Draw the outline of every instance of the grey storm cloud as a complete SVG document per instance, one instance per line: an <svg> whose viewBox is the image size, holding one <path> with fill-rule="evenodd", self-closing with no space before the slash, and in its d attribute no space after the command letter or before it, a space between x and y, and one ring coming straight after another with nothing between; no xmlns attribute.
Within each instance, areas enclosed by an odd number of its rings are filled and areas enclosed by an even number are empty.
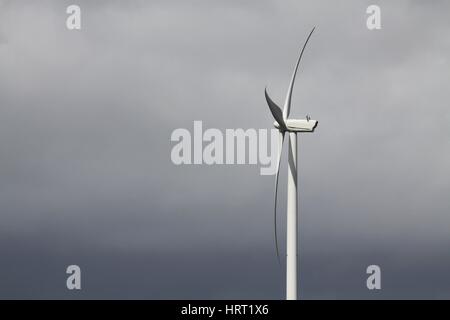
<svg viewBox="0 0 450 320"><path fill-rule="evenodd" d="M450 266L450 200L450 115L449 106L450 3L445 1L380 1L383 29L370 32L366 27L366 9L370 1L348 1L338 4L332 1L259 1L251 4L238 1L198 1L78 1L82 14L82 30L69 32L65 26L67 1L0 1L0 254L0 298L258 298L281 299L284 295L283 270L277 265L273 240L273 176L260 176L257 165L175 166L170 160L172 131L178 128L193 129L193 120L202 120L204 128L269 128L273 122L263 96L266 85L275 101L282 101L299 48L313 25L318 27L307 48L293 95L292 116L310 115L320 122L315 134L299 137L300 193L300 297L305 298L450 298L450 281L445 274ZM83 290L75 293L65 289L65 267L77 263L83 270ZM374 293L365 289L367 265L379 264L382 271L382 290ZM280 194L285 195L285 174L281 177ZM285 197L280 196L280 213L285 210Z"/></svg>

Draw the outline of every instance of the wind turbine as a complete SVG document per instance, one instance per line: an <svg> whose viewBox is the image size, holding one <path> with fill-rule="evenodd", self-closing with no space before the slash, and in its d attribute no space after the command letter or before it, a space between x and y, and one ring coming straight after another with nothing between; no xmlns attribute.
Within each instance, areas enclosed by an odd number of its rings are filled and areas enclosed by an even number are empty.
<svg viewBox="0 0 450 320"><path fill-rule="evenodd" d="M274 125L279 131L278 157L277 162L275 182L274 228L275 230L275 242L278 261L280 261L279 255L276 223L277 219L277 201L279 172L284 138L287 132L289 136L288 167L287 209L287 219L286 278L286 300L297 300L297 220L298 206L297 199L298 195L297 190L297 133L309 132L313 132L317 125L318 121L310 119L309 115L304 119L289 119L291 104L292 92L298 68L306 46L315 28L314 26L304 44L294 70L289 87L284 105L283 110L275 103L271 100L265 88L265 97L271 112L275 120Z"/></svg>

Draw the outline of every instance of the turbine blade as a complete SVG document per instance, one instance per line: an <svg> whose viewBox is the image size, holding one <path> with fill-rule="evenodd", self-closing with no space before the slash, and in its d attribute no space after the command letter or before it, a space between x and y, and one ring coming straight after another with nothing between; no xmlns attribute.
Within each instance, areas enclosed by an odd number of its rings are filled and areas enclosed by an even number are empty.
<svg viewBox="0 0 450 320"><path fill-rule="evenodd" d="M268 104L270 110L274 118L282 129L286 130L286 125L284 121L283 115L281 109L277 104L272 101L267 92L267 88L265 88L265 97Z"/></svg>
<svg viewBox="0 0 450 320"><path fill-rule="evenodd" d="M299 57L296 64L291 80L289 88L287 94L284 107L283 110L283 119L285 120L289 117L291 105L291 101L293 88L298 68L300 62L305 49L308 42L311 36L315 29L315 26L311 31L306 40L304 44Z"/></svg>
<svg viewBox="0 0 450 320"><path fill-rule="evenodd" d="M279 176L280 164L282 153L284 137L285 133L281 131L279 131L278 155L276 171L275 184L275 189L274 210L274 229L275 245L278 263L281 266L278 243L277 228L277 204L278 184Z"/></svg>

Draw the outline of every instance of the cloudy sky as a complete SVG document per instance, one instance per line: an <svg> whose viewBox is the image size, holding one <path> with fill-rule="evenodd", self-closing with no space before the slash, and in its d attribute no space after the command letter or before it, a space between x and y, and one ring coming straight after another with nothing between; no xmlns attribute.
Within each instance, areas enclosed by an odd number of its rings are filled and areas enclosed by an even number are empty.
<svg viewBox="0 0 450 320"><path fill-rule="evenodd" d="M284 266L278 267L273 242L273 176L260 176L258 165L174 165L170 160L172 131L180 127L193 131L193 120L202 120L204 128L270 128L273 121L263 96L266 84L273 98L281 104L300 47L312 26L318 26L306 51L293 96L292 116L304 117L307 112L320 123L315 133L299 138L299 164L300 198L299 237L300 297L306 299L377 298L450 298L450 83L450 26L448 1L349 1L337 4L333 1L193 1L75 1L81 8L82 30L72 32L66 28L66 7L74 1L0 1L0 298L56 298L221 299L284 299ZM82 269L82 291L66 290L66 266L77 263ZM376 292L366 289L366 267L374 263L382 267L382 289ZM381 7L382 30L369 31L366 26L366 6L376 3ZM280 186L280 212L285 212L286 169L283 165ZM279 228L284 253L284 227ZM279 222L282 227L285 221L282 213Z"/></svg>

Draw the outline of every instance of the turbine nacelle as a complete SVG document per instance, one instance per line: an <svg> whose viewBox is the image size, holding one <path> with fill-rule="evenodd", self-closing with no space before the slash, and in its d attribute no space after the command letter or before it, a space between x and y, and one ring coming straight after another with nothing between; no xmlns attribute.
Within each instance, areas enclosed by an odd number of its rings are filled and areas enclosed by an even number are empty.
<svg viewBox="0 0 450 320"><path fill-rule="evenodd" d="M280 125L275 120L274 124L275 128L279 129L280 130L291 132L314 132L314 131L318 124L318 120L304 119L287 119L285 122L285 128L280 129Z"/></svg>

